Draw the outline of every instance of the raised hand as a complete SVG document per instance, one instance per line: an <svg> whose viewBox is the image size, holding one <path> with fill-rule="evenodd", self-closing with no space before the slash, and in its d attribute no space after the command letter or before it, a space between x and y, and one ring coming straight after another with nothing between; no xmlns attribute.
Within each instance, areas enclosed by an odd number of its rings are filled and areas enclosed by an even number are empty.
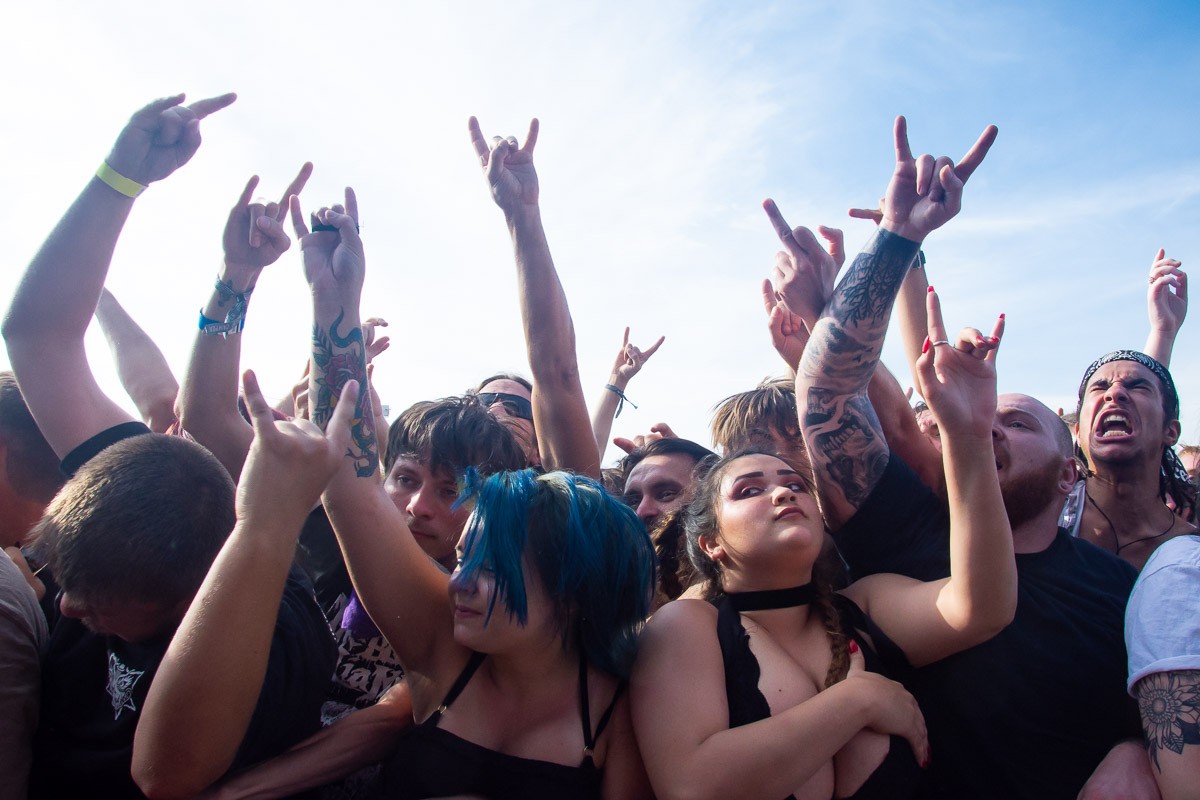
<svg viewBox="0 0 1200 800"><path fill-rule="evenodd" d="M818 230L827 243L827 248L822 248L810 230L804 227L790 228L773 200L767 199L762 205L786 250L777 253L773 275L775 296L811 330L821 315L832 293L836 277L845 261L845 254L842 230L820 226Z"/></svg>
<svg viewBox="0 0 1200 800"><path fill-rule="evenodd" d="M248 370L243 375L244 395L254 429L254 440L241 473L236 496L237 516L240 521L257 514L267 519L279 514L304 516L314 507L329 480L343 463L351 441L350 425L355 415L359 390L357 382L349 381L343 389L326 432L308 420L299 418L288 421L277 421L260 389L254 373Z"/></svg>
<svg viewBox="0 0 1200 800"><path fill-rule="evenodd" d="M389 323L385 319L377 317L370 317L363 322L362 326L365 340L366 356L369 364L379 355L390 347L390 337L385 335L376 337L376 327L388 327Z"/></svg>
<svg viewBox="0 0 1200 800"><path fill-rule="evenodd" d="M304 164L278 203L250 202L259 181L258 175L251 178L229 214L223 235L223 247L226 267L257 273L262 268L275 262L290 246L291 242L283 228L283 221L288 212L290 198L299 195L312 173L311 162Z"/></svg>
<svg viewBox="0 0 1200 800"><path fill-rule="evenodd" d="M905 117L899 116L894 127L896 162L894 173L883 198L881 227L918 243L922 242L927 235L954 217L960 211L963 186L983 160L999 132L994 125L987 127L976 142L957 164L944 156L935 159L927 154L914 158L909 143Z"/></svg>
<svg viewBox="0 0 1200 800"><path fill-rule="evenodd" d="M661 336L653 345L644 351L629 342L630 327L626 327L624 332L623 343L616 357L610 376L615 384L623 388L641 369L665 341L665 336Z"/></svg>
<svg viewBox="0 0 1200 800"><path fill-rule="evenodd" d="M539 131L539 121L535 118L531 120L525 144L519 147L515 137L493 136L490 145L485 138L475 117L470 117L469 128L472 143L490 187L494 200L508 216L537 206L539 195L538 179L533 163L533 153Z"/></svg>
<svg viewBox="0 0 1200 800"><path fill-rule="evenodd" d="M764 308L768 318L768 328L774 348L794 374L809 339L809 331L799 317L791 312L784 303L776 297L775 289L770 279L763 279L762 290Z"/></svg>
<svg viewBox="0 0 1200 800"><path fill-rule="evenodd" d="M927 294L928 333L921 356L916 363L917 389L932 411L942 435L957 433L976 436L989 436L996 409L996 379L995 360L1005 324L1004 314L1000 315L990 336L985 336L975 328L964 328L954 343L947 339L938 296L931 286Z"/></svg>
<svg viewBox="0 0 1200 800"><path fill-rule="evenodd" d="M650 432L630 438L620 437L613 438L613 444L627 453L631 453L648 445L655 441L665 438L678 438L670 426L665 423L657 423L651 427Z"/></svg>
<svg viewBox="0 0 1200 800"><path fill-rule="evenodd" d="M181 105L185 98L183 94L156 100L135 113L120 134L106 160L111 168L125 177L144 185L163 179L185 164L195 154L201 142L199 127L200 120L236 101L236 94L228 93L223 95L198 101L188 106Z"/></svg>
<svg viewBox="0 0 1200 800"><path fill-rule="evenodd" d="M345 189L345 204L320 209L312 215L314 230L310 232L304 220L298 197L290 196L290 207L292 222L295 234L300 243L306 278L315 293L331 292L349 302L358 303L365 275L365 256L358 230L359 215L356 197L351 187Z"/></svg>
<svg viewBox="0 0 1200 800"><path fill-rule="evenodd" d="M1181 262L1175 259L1165 257L1165 251L1160 248L1149 271L1149 287L1147 299L1149 318L1152 330L1173 335L1179 330L1185 318L1188 304L1186 274L1181 268Z"/></svg>

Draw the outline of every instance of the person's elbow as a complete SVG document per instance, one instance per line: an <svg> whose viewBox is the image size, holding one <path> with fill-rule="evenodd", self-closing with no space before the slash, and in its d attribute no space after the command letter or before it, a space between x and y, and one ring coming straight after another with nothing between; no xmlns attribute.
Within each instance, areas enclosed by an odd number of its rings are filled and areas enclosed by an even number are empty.
<svg viewBox="0 0 1200 800"><path fill-rule="evenodd" d="M169 800L195 797L219 779L230 766L219 764L209 755L199 753L192 747L176 741L166 743L160 748L149 748L135 739L131 774L134 781L146 797L152 800Z"/></svg>

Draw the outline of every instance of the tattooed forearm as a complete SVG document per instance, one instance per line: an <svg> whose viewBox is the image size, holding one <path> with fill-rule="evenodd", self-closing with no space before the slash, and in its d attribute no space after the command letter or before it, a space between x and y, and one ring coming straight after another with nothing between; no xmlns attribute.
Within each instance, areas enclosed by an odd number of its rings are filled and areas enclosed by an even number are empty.
<svg viewBox="0 0 1200 800"><path fill-rule="evenodd" d="M863 503L881 476L888 460L888 450L880 430L879 422L868 400L861 396L839 397L825 390L814 388L809 391L807 408L802 422L814 471L828 477L830 484L838 488L848 503L857 508Z"/></svg>
<svg viewBox="0 0 1200 800"><path fill-rule="evenodd" d="M847 273L834 292L827 313L845 327L880 326L886 327L894 301L918 248L918 244L881 230L855 259Z"/></svg>
<svg viewBox="0 0 1200 800"><path fill-rule="evenodd" d="M1159 753L1166 749L1181 755L1186 745L1200 745L1200 670L1182 670L1151 674L1139 681L1136 687L1146 745L1150 757L1161 774L1162 768L1159 759Z"/></svg>
<svg viewBox="0 0 1200 800"><path fill-rule="evenodd" d="M366 373L366 352L361 328L356 325L349 327L344 334L339 331L346 315L343 308L327 330L318 323L314 325L309 405L312 421L323 429L327 426L342 390L349 380L358 381L359 391L351 433L351 443L346 455L354 461L356 472L360 477L369 477L377 474L379 462L374 416L371 405L371 395Z"/></svg>

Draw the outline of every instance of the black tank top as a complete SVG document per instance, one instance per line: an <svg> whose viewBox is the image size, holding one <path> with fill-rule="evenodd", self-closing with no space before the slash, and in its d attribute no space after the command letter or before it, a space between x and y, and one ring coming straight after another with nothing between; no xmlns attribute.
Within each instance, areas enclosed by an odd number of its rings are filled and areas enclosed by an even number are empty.
<svg viewBox="0 0 1200 800"><path fill-rule="evenodd" d="M485 657L484 653L474 653L436 711L423 722L407 730L398 743L397 751L385 765L379 782L377 796L402 800L460 795L477 795L497 799L520 798L600 798L602 773L594 763L592 754L595 743L607 725L625 685L621 683L593 733L591 729L587 687L587 665L581 653L580 660L579 700L585 746L581 764L572 766L502 754L466 740L437 727L441 717L463 690Z"/></svg>
<svg viewBox="0 0 1200 800"><path fill-rule="evenodd" d="M742 625L740 616L727 597L723 596L715 602L718 612L717 633L724 665L730 728L739 727L771 716L769 704L759 688L760 667L749 645L749 636ZM922 796L926 780L906 740L892 735L888 752L884 759L858 790L846 800L900 800ZM902 672L910 668L901 650L850 600L837 593L833 598L843 625L862 650L867 671L888 674L883 667L895 665L895 671ZM871 647L860 631L865 631L875 645ZM786 800L795 800L790 794Z"/></svg>

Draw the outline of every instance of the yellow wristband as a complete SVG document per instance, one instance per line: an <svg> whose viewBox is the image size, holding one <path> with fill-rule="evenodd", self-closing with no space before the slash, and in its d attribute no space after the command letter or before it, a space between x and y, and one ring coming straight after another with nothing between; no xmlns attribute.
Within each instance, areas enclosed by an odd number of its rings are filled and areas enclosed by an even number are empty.
<svg viewBox="0 0 1200 800"><path fill-rule="evenodd" d="M110 167L106 162L102 162L101 166L97 169L96 176L107 185L119 193L131 198L135 198L143 192L147 187L119 173Z"/></svg>

